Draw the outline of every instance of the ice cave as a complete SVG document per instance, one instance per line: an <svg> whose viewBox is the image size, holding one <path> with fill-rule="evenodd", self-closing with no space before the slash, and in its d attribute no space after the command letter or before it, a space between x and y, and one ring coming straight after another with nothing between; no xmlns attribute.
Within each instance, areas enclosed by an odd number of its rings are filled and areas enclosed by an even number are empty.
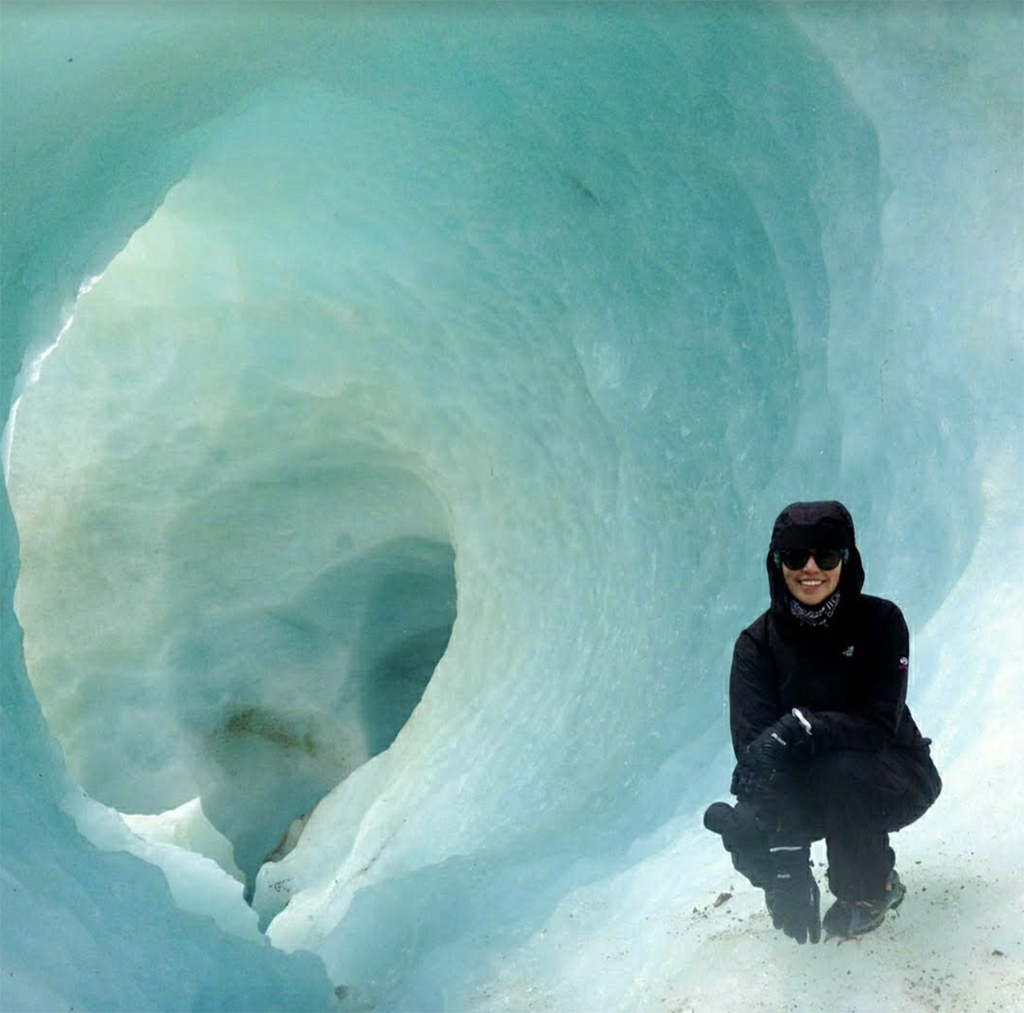
<svg viewBox="0 0 1024 1013"><path fill-rule="evenodd" d="M1016 2L551 4L229 3L5 3L0 14L3 470L0 1008L6 1011L536 1011L984 1011L1024 1005L1021 748L1024 521L1024 5ZM840 498L853 510L871 592L898 601L912 630L911 703L946 783L938 806L893 840L908 895L899 917L854 945L798 947L781 935L700 819L705 805L729 794L726 678L735 634L767 606L763 559L773 518L785 502Z"/></svg>

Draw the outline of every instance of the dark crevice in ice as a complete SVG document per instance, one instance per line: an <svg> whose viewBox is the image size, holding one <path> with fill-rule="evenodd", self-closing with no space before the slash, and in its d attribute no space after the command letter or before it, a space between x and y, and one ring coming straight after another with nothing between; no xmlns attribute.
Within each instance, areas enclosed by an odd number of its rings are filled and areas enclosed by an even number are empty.
<svg viewBox="0 0 1024 1013"><path fill-rule="evenodd" d="M310 590L311 599L328 593L340 612L359 608L362 617L343 680L339 682L336 709L316 710L297 704L294 710L270 709L254 703L235 703L208 735L202 747L215 762L213 776L201 788L204 809L213 824L232 842L236 864L246 877L246 900L251 899L257 873L266 860L280 860L294 845L309 813L323 797L365 761L388 748L412 714L448 644L456 614L454 555L451 545L417 537L393 539L331 570ZM354 740L346 749L345 732Z"/></svg>

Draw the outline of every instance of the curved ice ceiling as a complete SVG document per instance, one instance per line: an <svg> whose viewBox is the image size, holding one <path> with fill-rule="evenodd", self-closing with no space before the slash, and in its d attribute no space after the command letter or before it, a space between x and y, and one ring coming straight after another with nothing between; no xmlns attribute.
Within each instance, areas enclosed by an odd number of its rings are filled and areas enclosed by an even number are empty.
<svg viewBox="0 0 1024 1013"><path fill-rule="evenodd" d="M771 945L749 893L734 902L742 933L678 919L725 887L730 872L692 817L724 784L723 676L734 632L762 606L762 547L777 506L793 498L834 494L851 505L866 553L870 589L898 599L915 629L920 721L939 741L950 802L929 831L954 841L978 804L956 772L986 770L995 826L986 863L1012 847L999 723L1021 695L1001 652L1021 602L996 565L1021 547L1020 6L928 7L862 14L839 9L716 6L503 8L298 6L4 10L4 392L19 395L9 475L22 546L17 601L33 685L74 778L102 803L154 813L199 795L248 867L290 819L351 772L317 809L292 854L263 870L255 902L277 946L317 951L343 1008L503 1008L528 993L540 1008L651 1007L669 996L715 1008L701 973L730 975ZM325 1008L331 991L311 960L235 939L174 908L156 870L118 852L93 852L60 809L110 846L43 731L8 612L4 624L4 990L18 1008ZM401 716L380 700L381 658L407 663L433 630L423 673L448 644L420 702L408 693ZM178 904L196 911L199 875L194 859L172 884ZM4 608L10 607L19 549L4 524ZM914 854L932 870L962 869L922 845ZM136 957L128 976L112 967L126 946ZM225 731L248 743L224 760ZM74 306L83 279L103 276Z"/></svg>

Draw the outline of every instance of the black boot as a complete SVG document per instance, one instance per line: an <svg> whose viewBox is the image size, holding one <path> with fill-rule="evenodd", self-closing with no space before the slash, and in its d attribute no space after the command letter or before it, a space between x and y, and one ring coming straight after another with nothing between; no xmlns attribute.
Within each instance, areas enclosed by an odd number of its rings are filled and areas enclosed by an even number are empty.
<svg viewBox="0 0 1024 1013"><path fill-rule="evenodd" d="M836 936L843 938L852 938L873 930L880 926L889 910L896 910L905 898L906 890L894 869L887 880L884 894L879 898L857 901L837 900L826 913L823 923L827 939Z"/></svg>

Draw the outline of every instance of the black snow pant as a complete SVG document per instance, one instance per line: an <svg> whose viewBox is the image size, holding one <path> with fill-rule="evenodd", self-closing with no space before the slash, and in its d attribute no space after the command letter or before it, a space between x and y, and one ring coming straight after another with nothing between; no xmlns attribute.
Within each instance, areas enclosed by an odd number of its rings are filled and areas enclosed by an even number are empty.
<svg viewBox="0 0 1024 1013"><path fill-rule="evenodd" d="M941 780L927 749L911 750L889 747L877 752L838 750L807 760L788 763L777 778L769 796L739 801L727 828L720 831L735 868L757 887L765 887L773 878L768 849L781 844L803 844L824 838L827 846L829 888L838 899L850 901L879 899L884 893L886 881L896 862L888 835L918 820L935 801L941 790Z"/></svg>

